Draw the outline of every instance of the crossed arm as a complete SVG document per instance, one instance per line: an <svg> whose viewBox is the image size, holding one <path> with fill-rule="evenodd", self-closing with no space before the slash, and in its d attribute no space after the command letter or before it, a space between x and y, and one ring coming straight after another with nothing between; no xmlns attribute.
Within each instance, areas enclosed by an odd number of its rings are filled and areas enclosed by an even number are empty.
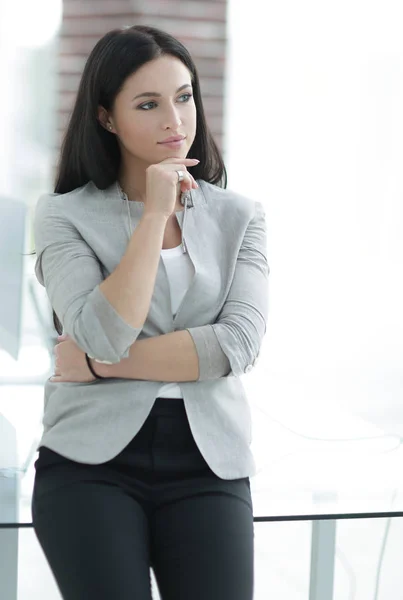
<svg viewBox="0 0 403 600"><path fill-rule="evenodd" d="M198 355L191 336L187 330L181 330L158 336L138 340L131 346L128 358L124 358L118 363L109 365L100 363L92 360L91 363L96 373L104 377L114 377L119 378L171 382L196 381L199 377L199 366Z"/></svg>
<svg viewBox="0 0 403 600"><path fill-rule="evenodd" d="M95 372L102 377L110 378L173 382L197 381L200 376L200 358L194 341L188 330L180 330L163 335L137 340L130 346L127 356L116 363L106 364L90 358L91 364ZM55 347L55 372L49 381L56 382L87 382L95 379L88 366L85 357L85 350L80 347L70 335L64 334L58 337L58 343ZM222 370L217 373L228 370L225 362L221 367L217 359L217 368Z"/></svg>

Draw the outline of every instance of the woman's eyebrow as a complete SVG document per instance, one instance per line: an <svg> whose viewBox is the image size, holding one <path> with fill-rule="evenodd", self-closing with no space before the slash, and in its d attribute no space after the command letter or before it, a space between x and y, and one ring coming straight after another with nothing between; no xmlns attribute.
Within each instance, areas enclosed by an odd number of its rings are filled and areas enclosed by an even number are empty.
<svg viewBox="0 0 403 600"><path fill-rule="evenodd" d="M132 99L133 101L138 98L143 96L150 97L150 96L157 97L161 97L161 94L160 94L156 92L145 92L136 96ZM183 89L188 88L186 87L191 87L191 84L185 84L183 85L177 89L175 93L177 93Z"/></svg>

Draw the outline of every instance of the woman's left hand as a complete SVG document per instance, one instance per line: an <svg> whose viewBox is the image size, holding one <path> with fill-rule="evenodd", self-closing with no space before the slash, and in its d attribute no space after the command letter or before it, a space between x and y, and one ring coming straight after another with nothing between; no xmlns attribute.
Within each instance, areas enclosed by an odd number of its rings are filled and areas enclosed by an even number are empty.
<svg viewBox="0 0 403 600"><path fill-rule="evenodd" d="M62 336L58 336L59 343L54 347L55 359L55 373L49 380L52 382L91 382L96 379L92 374L89 369L86 361L85 354L67 334L63 334Z"/></svg>

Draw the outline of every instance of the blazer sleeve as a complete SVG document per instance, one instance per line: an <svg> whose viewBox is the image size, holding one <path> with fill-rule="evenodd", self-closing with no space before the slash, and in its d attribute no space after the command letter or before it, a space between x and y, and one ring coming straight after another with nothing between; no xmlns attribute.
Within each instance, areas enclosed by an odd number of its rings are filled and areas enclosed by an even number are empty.
<svg viewBox="0 0 403 600"><path fill-rule="evenodd" d="M199 381L214 379L226 376L239 376L250 371L256 362L265 333L268 315L268 277L270 271L267 260L267 237L265 212L262 204L255 200L255 213L246 230L237 259L233 280L224 305L215 323L197 327L186 328L192 337L199 357Z"/></svg>
<svg viewBox="0 0 403 600"><path fill-rule="evenodd" d="M112 364L128 357L130 348L140 333L141 328L134 328L125 322L99 289L99 285L104 279L99 260L90 246L86 243L77 230L62 213L54 196L47 194L40 197L36 204L34 220L34 237L36 254L35 271L38 282L45 287L50 303L63 326L63 331L69 335L83 351L96 360Z"/></svg>

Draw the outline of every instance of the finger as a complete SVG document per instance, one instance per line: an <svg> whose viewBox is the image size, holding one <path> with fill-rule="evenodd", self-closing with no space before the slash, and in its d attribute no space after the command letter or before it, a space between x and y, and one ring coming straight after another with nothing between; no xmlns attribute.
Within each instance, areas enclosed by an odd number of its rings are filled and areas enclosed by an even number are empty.
<svg viewBox="0 0 403 600"><path fill-rule="evenodd" d="M179 166L181 167L180 169L174 168L177 166L176 165L173 167L172 172L177 178L178 176L178 171L182 171L183 175L183 179L181 180L177 179L177 185L178 187L182 193L186 191L189 187L190 180L191 176L186 167L182 162Z"/></svg>
<svg viewBox="0 0 403 600"><path fill-rule="evenodd" d="M194 177L188 172L186 173L189 175L190 181L190 185L188 189L195 189L199 187L199 186L196 181Z"/></svg>
<svg viewBox="0 0 403 600"><path fill-rule="evenodd" d="M191 190L189 189L195 188L195 182L194 178L190 172L186 170L185 173L185 179L183 183L186 181L186 185L184 186L186 190Z"/></svg>
<svg viewBox="0 0 403 600"><path fill-rule="evenodd" d="M172 171L176 173L180 170L183 172L184 177L181 182L178 179L177 184L182 194L183 193L193 188L199 187L194 178L189 172L185 164L186 159L183 159L180 163L176 164L172 164ZM181 169L176 168L180 165Z"/></svg>
<svg viewBox="0 0 403 600"><path fill-rule="evenodd" d="M191 158L175 157L172 157L165 159L159 164L167 163L171 163L178 164L176 163L184 164L193 165L200 162L200 160L199 159Z"/></svg>
<svg viewBox="0 0 403 600"><path fill-rule="evenodd" d="M193 178L188 171L185 171L184 174L185 175L184 179L180 182L179 182L181 186L181 191L184 192L188 191L188 190L192 189L193 185Z"/></svg>

